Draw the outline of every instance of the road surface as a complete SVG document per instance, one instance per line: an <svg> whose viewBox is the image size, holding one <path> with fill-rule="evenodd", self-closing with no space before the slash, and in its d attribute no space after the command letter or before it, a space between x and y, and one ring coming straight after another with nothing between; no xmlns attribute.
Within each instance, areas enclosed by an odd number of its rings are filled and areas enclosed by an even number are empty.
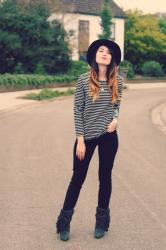
<svg viewBox="0 0 166 250"><path fill-rule="evenodd" d="M61 208L72 173L72 155L75 138L73 112L73 96L33 105L14 111L5 116L0 116L0 136L1 140L0 149L0 239L0 249L7 250L95 250L166 250L166 135L151 122L151 111L166 100L166 92L164 88L154 89L124 90L120 113L118 129L119 147L113 170L113 190L110 203L111 213L111 223L109 232L102 239L98 240L93 238L98 189L98 158L96 149L90 164L88 174L80 194L71 223L71 239L67 242L61 242L55 231L55 222Z"/></svg>

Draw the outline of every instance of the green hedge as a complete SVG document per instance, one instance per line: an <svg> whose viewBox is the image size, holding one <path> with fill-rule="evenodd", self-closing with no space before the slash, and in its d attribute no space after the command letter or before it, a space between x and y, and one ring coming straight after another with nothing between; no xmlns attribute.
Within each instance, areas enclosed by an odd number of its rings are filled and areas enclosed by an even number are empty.
<svg viewBox="0 0 166 250"><path fill-rule="evenodd" d="M22 74L21 71L21 66L20 64L18 68L16 74L4 73L6 74L0 74L0 86L7 87L34 87L36 88L50 84L59 83L69 84L77 79L79 75L80 75L88 71L88 64L85 62L80 60L78 61L72 61L71 67L69 71L64 74L48 75L43 71L42 65L38 64L38 66L36 70L36 74Z"/></svg>
<svg viewBox="0 0 166 250"><path fill-rule="evenodd" d="M27 86L38 87L51 83L69 83L75 80L76 80L76 76L66 75L62 74L64 75L53 76L51 75L44 75L32 74L34 75L28 74L14 74L16 75L5 73L7 74L0 74L0 86L11 87L23 87Z"/></svg>

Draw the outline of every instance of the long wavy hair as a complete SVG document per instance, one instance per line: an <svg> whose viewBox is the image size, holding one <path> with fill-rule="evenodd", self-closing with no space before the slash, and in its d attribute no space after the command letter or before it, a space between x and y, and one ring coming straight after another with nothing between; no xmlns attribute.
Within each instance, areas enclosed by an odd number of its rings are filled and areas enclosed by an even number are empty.
<svg viewBox="0 0 166 250"><path fill-rule="evenodd" d="M111 56L112 56L110 64L107 67L106 75L107 81L107 82L111 96L111 99L112 103L115 103L118 97L118 83L116 75L117 77L118 68L115 62L114 52L110 49ZM95 55L93 59L90 67L89 86L89 95L93 98L93 102L99 97L100 91L100 85L98 77L99 71L98 65L96 62L96 52Z"/></svg>

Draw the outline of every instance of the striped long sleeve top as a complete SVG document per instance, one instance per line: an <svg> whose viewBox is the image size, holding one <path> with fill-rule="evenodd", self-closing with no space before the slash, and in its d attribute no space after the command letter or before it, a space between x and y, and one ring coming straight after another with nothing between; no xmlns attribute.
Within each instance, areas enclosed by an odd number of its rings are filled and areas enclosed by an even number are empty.
<svg viewBox="0 0 166 250"><path fill-rule="evenodd" d="M76 137L83 135L85 140L96 138L103 134L107 132L107 127L114 117L118 118L119 114L121 100L123 88L123 80L121 76L117 74L118 84L118 88L119 96L117 100L113 105L111 102L111 95L106 81L99 81L100 85L100 94L99 98L97 98L95 102L92 101L92 97L89 96L89 86L88 82L89 78L89 72L80 75L77 79L76 83L76 87L74 99L74 115L75 131Z"/></svg>

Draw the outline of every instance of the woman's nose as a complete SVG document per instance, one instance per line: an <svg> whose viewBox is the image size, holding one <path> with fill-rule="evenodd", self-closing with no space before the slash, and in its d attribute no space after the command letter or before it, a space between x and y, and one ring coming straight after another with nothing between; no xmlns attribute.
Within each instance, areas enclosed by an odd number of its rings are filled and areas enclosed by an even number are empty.
<svg viewBox="0 0 166 250"><path fill-rule="evenodd" d="M106 51L103 51L103 55L107 56L105 55L107 55Z"/></svg>

